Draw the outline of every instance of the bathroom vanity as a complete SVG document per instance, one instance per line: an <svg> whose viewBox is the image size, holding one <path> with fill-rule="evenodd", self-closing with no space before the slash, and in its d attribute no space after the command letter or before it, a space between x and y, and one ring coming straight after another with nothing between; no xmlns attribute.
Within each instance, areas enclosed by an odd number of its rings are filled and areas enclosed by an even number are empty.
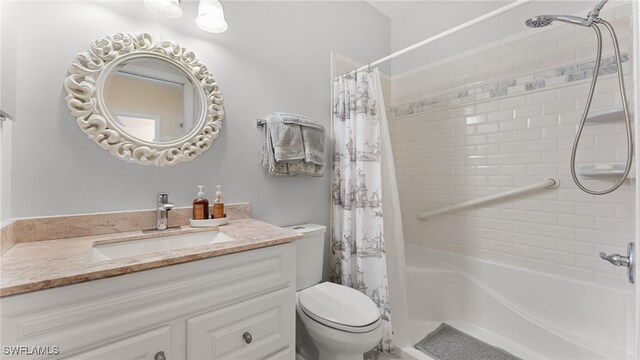
<svg viewBox="0 0 640 360"><path fill-rule="evenodd" d="M26 346L31 352L40 351L42 355L7 355L7 347L3 348L2 358L93 359L293 359L295 355L295 246L291 241L301 237L294 232L279 228L251 219L233 220L225 232L235 240L222 243L166 252L105 260L90 258L97 236L19 244L3 255L2 294L0 300L3 346ZM39 246L44 252L33 256L18 270L16 258L33 251ZM56 256L66 246L71 256ZM187 233L199 230L186 228Z"/></svg>

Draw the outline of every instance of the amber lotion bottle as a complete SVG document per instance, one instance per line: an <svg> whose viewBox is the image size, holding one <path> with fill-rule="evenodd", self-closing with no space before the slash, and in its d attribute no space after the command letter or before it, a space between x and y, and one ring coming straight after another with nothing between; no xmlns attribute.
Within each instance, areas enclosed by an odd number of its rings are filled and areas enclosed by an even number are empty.
<svg viewBox="0 0 640 360"><path fill-rule="evenodd" d="M193 202L193 220L204 220L209 219L209 202L204 196L203 187L205 187L201 185L197 187L199 190L197 194L197 198Z"/></svg>
<svg viewBox="0 0 640 360"><path fill-rule="evenodd" d="M216 190L213 208L213 218L216 219L220 218L224 218L224 205L222 195L221 185L216 185Z"/></svg>

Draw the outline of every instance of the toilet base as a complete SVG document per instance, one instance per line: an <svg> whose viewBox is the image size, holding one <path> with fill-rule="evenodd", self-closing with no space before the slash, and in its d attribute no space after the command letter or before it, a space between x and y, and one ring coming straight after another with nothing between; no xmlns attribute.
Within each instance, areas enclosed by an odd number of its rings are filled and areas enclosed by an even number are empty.
<svg viewBox="0 0 640 360"><path fill-rule="evenodd" d="M382 327L381 325L369 332L363 333L357 333L347 332L331 328L319 323L312 319L303 312L297 303L297 312L305 328L318 351L319 360L360 360L364 358L364 353L373 349L382 337Z"/></svg>

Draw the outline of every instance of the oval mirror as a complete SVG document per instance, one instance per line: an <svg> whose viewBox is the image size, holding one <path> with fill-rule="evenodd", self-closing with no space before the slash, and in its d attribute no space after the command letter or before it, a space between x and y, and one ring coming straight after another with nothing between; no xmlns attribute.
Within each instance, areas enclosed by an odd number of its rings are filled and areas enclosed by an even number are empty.
<svg viewBox="0 0 640 360"><path fill-rule="evenodd" d="M224 114L222 96L214 79L207 69L193 53L170 41L157 41L149 34L118 34L93 41L89 52L78 54L71 66L65 84L67 104L81 130L100 146L120 159L145 165L171 165L191 160L207 149L218 135Z"/></svg>
<svg viewBox="0 0 640 360"><path fill-rule="evenodd" d="M166 61L147 57L140 57L124 61L107 74L102 88L105 110L114 122L113 126L141 141L152 143L170 143L190 134L202 120L203 104L196 87L182 70Z"/></svg>

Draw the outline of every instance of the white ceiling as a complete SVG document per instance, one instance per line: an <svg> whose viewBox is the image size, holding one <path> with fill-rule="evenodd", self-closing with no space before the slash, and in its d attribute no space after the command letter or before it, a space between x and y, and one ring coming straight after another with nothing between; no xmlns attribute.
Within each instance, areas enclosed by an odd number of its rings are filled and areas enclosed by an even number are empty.
<svg viewBox="0 0 640 360"><path fill-rule="evenodd" d="M421 1L413 0L394 0L396 1L388 0L366 0L369 4L388 17L392 18L406 11Z"/></svg>

